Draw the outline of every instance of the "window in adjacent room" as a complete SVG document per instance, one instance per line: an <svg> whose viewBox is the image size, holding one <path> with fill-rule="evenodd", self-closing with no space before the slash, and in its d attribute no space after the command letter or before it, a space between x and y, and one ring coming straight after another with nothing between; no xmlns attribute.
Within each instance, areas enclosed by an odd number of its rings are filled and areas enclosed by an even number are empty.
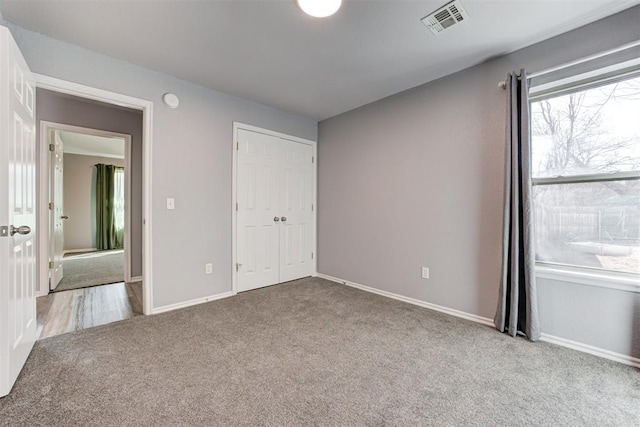
<svg viewBox="0 0 640 427"><path fill-rule="evenodd" d="M606 270L625 273L640 273L640 75L603 81L531 99L532 167L535 222L536 257L538 262Z"/></svg>
<svg viewBox="0 0 640 427"><path fill-rule="evenodd" d="M116 232L124 234L125 220L125 175L124 168L120 167L115 168L114 177L114 197L113 201L114 211L114 221Z"/></svg>

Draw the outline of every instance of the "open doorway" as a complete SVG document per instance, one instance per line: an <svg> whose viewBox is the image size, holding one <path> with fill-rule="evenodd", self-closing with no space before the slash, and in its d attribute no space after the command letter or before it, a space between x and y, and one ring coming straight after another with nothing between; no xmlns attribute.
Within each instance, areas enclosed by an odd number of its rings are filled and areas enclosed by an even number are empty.
<svg viewBox="0 0 640 427"><path fill-rule="evenodd" d="M123 282L131 282L129 263L130 253L130 225L128 197L130 193L130 154L131 136L127 135L54 123L45 122L43 127L48 138L50 158L50 218L49 222L50 250L50 291L57 292Z"/></svg>
<svg viewBox="0 0 640 427"><path fill-rule="evenodd" d="M142 146L144 116L142 111L59 92L37 88L36 118L38 126L40 187L39 191L40 215L40 276L37 302L38 318L38 335L40 339L60 334L129 318L143 313L144 302L142 249L143 245L143 166L145 153Z"/></svg>

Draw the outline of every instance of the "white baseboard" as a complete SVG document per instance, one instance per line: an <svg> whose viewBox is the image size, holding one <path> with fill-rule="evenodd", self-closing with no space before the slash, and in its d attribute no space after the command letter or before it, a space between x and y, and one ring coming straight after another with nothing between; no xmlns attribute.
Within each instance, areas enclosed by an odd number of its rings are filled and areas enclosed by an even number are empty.
<svg viewBox="0 0 640 427"><path fill-rule="evenodd" d="M231 291L219 294L201 298L199 298L179 303L167 305L161 307L153 308L151 314L157 314L170 311L179 309L212 301L229 297L233 295Z"/></svg>
<svg viewBox="0 0 640 427"><path fill-rule="evenodd" d="M485 325L494 326L493 320L488 318L433 304L374 288L326 275L318 273L318 277L373 293L416 305L469 320ZM607 359L631 366L640 368L640 359L630 356L570 340L542 333L540 340Z"/></svg>
<svg viewBox="0 0 640 427"><path fill-rule="evenodd" d="M318 272L317 277L323 278L335 282L359 289L369 292L387 297L440 312L458 317L488 326L494 326L494 323L492 319L472 314L458 310L434 304L378 289L326 275Z"/></svg>
<svg viewBox="0 0 640 427"><path fill-rule="evenodd" d="M89 252L97 251L97 248L85 248L83 249L76 249L64 250L63 253L66 254L72 253Z"/></svg>
<svg viewBox="0 0 640 427"><path fill-rule="evenodd" d="M143 277L141 276L134 276L136 277L131 277L131 279L129 283L132 283L139 282L143 281Z"/></svg>
<svg viewBox="0 0 640 427"><path fill-rule="evenodd" d="M630 356L614 352L604 349L586 344L547 334L542 333L540 339L540 340L589 354L621 363L627 365L640 368L640 359Z"/></svg>

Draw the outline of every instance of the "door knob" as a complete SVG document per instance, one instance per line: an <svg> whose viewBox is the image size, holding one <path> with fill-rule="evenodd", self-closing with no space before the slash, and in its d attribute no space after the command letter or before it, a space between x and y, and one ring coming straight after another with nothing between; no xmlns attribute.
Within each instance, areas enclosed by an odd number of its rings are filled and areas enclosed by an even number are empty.
<svg viewBox="0 0 640 427"><path fill-rule="evenodd" d="M16 234L26 235L30 233L31 232L31 228L29 226L25 226L15 227L12 225L10 227L10 235L12 236Z"/></svg>
<svg viewBox="0 0 640 427"><path fill-rule="evenodd" d="M283 216L282 218L281 216L281 221L286 222L287 220L287 218Z"/></svg>
<svg viewBox="0 0 640 427"><path fill-rule="evenodd" d="M280 218L276 216L276 217L273 218L274 222L276 222L280 221Z"/></svg>
<svg viewBox="0 0 640 427"><path fill-rule="evenodd" d="M66 215L62 215L60 218L64 220L68 219L69 217Z"/></svg>

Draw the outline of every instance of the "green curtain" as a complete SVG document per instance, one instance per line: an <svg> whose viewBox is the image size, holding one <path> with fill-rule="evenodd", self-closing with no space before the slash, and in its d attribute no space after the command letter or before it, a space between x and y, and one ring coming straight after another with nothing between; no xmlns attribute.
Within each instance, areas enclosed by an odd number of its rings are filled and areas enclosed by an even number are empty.
<svg viewBox="0 0 640 427"><path fill-rule="evenodd" d="M116 192L116 171L124 169L113 165L98 164L94 166L97 168L96 183L96 245L98 250L121 249L124 247L124 228L116 225L117 214L116 209L117 201L115 200Z"/></svg>

